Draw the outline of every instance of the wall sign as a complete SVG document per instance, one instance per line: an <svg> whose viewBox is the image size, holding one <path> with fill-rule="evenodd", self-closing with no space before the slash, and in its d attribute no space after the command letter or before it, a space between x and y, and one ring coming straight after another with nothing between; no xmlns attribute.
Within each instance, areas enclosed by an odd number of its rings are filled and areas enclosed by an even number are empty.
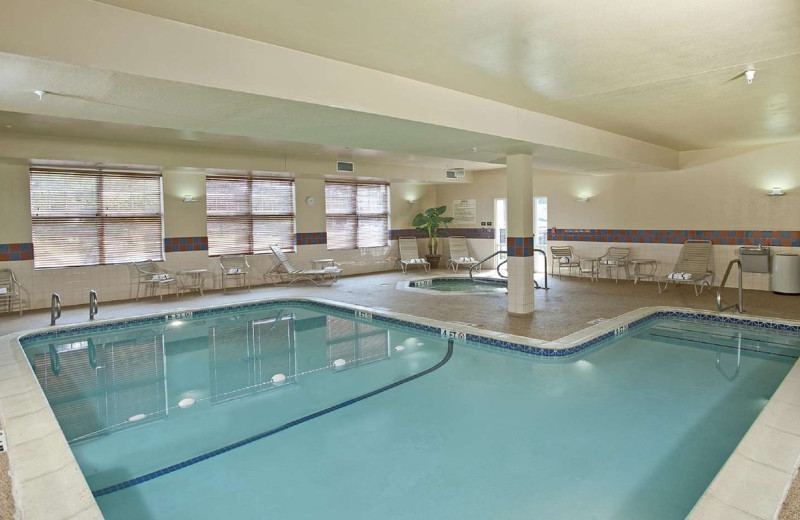
<svg viewBox="0 0 800 520"><path fill-rule="evenodd" d="M453 220L452 224L475 224L476 220L476 199L464 199L460 200L454 200L453 205Z"/></svg>

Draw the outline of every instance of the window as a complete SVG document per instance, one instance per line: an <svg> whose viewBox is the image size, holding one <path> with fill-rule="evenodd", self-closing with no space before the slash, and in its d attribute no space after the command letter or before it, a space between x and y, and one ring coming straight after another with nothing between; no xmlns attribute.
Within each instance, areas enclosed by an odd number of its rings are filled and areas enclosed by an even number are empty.
<svg viewBox="0 0 800 520"><path fill-rule="evenodd" d="M209 242L209 255L214 256L229 254L251 254L268 252L270 245L278 244L284 251L295 251L294 180L284 179L249 177L208 177L206 181L207 221L207 230Z"/></svg>
<svg viewBox="0 0 800 520"><path fill-rule="evenodd" d="M61 164L48 164L44 166L33 164L30 168L31 207L35 268L46 268L112 264L146 260L163 260L163 224L161 175L159 169Z"/></svg>
<svg viewBox="0 0 800 520"><path fill-rule="evenodd" d="M325 184L326 208L326 223L328 250L364 248L388 245L389 206L388 202L389 184L369 183L352 183L329 181Z"/></svg>

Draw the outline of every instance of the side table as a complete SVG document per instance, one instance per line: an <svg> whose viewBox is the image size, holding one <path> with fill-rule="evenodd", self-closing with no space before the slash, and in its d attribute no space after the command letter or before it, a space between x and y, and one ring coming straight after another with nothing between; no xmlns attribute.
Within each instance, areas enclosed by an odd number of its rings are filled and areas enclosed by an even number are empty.
<svg viewBox="0 0 800 520"><path fill-rule="evenodd" d="M184 270L176 272L178 283L178 294L195 290L199 291L202 297L203 295L204 278L207 271L207 269L195 269L191 270Z"/></svg>
<svg viewBox="0 0 800 520"><path fill-rule="evenodd" d="M654 279L657 268L657 261L653 259L635 259L630 261L631 265L633 265L633 283L635 284L642 279ZM642 266L645 266L646 271L642 272Z"/></svg>

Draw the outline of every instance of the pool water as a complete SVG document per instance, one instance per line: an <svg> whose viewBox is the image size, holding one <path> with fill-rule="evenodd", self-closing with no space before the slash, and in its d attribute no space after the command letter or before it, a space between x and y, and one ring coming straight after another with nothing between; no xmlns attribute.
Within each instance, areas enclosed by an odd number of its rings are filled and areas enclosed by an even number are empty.
<svg viewBox="0 0 800 520"><path fill-rule="evenodd" d="M92 490L102 492L96 499L107 519L237 518L451 518L676 519L685 517L795 362L800 341L796 336L676 319L655 319L605 344L568 359L552 360L457 342L450 358L443 338L407 329L389 328L296 306L168 324L26 342L26 351ZM420 373L424 375L357 402L349 401ZM183 409L177 403L189 397L197 404ZM287 377L280 385L271 382L277 372ZM130 423L127 418L142 414L146 418ZM59 357L55 376L51 359ZM131 481L151 474L143 483Z"/></svg>
<svg viewBox="0 0 800 520"><path fill-rule="evenodd" d="M442 292L472 294L497 292L498 293L507 293L507 281L499 279L485 279L453 278L431 278L433 279L418 280L409 282L408 287L413 288L430 290Z"/></svg>

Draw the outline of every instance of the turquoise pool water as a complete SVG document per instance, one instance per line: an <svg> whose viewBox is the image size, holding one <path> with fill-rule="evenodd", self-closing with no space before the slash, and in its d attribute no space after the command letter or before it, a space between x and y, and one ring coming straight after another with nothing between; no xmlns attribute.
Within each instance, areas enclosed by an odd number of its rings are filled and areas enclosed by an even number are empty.
<svg viewBox="0 0 800 520"><path fill-rule="evenodd" d="M506 280L491 279L448 278L432 278L430 279L418 280L409 282L409 287L443 292L472 294L479 293L496 292L503 293L507 293L507 285Z"/></svg>
<svg viewBox="0 0 800 520"><path fill-rule="evenodd" d="M105 516L110 519L239 518L449 518L684 519L797 358L798 336L675 319L655 319L611 341L567 359L553 360L457 342L450 357L442 337L350 319L346 314L323 314L308 306L287 306L116 330L103 330L24 342L25 349L66 436ZM345 406L335 406L421 373L425 375ZM177 404L188 398L195 402L185 409ZM272 382L276 373L286 376L281 383Z"/></svg>

